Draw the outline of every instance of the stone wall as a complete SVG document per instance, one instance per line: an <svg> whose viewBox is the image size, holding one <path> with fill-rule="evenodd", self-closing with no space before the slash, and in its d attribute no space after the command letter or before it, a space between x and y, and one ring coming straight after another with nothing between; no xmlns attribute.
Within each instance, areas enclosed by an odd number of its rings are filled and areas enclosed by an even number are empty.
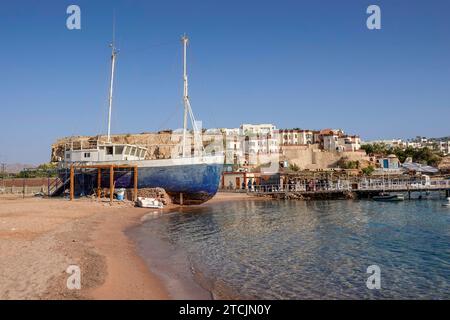
<svg viewBox="0 0 450 320"><path fill-rule="evenodd" d="M327 151L321 150L317 144L312 145L290 146L282 146L282 160L287 160L289 164L296 164L302 170L308 169L311 170L319 169L336 168L338 162L342 159L349 161L359 161L366 164L370 159L363 150L354 152L348 151L343 152Z"/></svg>

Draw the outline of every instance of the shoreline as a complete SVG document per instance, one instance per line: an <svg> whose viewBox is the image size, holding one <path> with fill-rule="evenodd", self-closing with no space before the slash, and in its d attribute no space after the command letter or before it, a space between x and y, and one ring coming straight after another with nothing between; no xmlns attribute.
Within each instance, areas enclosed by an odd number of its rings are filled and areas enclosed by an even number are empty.
<svg viewBox="0 0 450 320"><path fill-rule="evenodd" d="M2 285L0 292L0 299L157 299L172 299L166 280L155 274L143 257L139 254L137 244L127 235L127 231L141 224L142 218L152 210L148 208L136 208L131 202L117 202L111 207L108 201L100 201L88 199L80 199L72 202L62 199L25 198L14 196L0 196L0 281ZM65 271L69 265L79 265L81 272L81 290L68 290L65 283L70 275ZM263 199L242 194L219 193L204 205L229 201ZM159 214L167 214L182 207L175 205L168 205Z"/></svg>
<svg viewBox="0 0 450 320"><path fill-rule="evenodd" d="M125 233L135 244L136 253L145 261L149 271L163 281L172 299L209 300L213 300L218 297L207 285L200 272L192 264L185 252L173 247L158 236L154 236L144 231L141 224L137 224L126 229ZM248 195L245 193L232 193L224 192L218 194L212 199L198 206L184 206L173 205L169 208L165 208L161 213L148 213L141 218L141 223L150 220L162 218L164 215L173 214L181 214L190 212L196 209L215 204L233 201L260 200L265 200L264 198Z"/></svg>

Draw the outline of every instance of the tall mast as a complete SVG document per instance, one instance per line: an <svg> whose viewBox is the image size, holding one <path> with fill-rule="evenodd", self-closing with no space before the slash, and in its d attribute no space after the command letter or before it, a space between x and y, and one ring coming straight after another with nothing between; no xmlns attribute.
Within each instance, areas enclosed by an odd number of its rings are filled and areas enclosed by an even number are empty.
<svg viewBox="0 0 450 320"><path fill-rule="evenodd" d="M188 89L187 67L186 64L186 53L187 49L188 39L186 35L184 35L181 40L182 40L183 46L183 76L184 88L183 93L184 111L183 126L182 157L186 157L186 140L187 122L188 110L189 106Z"/></svg>
<svg viewBox="0 0 450 320"><path fill-rule="evenodd" d="M112 48L111 61L111 72L110 81L109 100L108 121L107 142L110 143L111 141L111 118L112 108L113 92L114 74L115 68L115 64L117 52L115 45L115 27L113 22L113 40L110 46Z"/></svg>

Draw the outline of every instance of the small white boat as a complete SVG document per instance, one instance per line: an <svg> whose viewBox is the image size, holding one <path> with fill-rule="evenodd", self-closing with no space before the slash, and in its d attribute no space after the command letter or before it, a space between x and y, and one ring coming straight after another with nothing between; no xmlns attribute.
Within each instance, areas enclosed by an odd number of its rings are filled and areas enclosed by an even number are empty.
<svg viewBox="0 0 450 320"><path fill-rule="evenodd" d="M391 202L404 201L404 196L400 194L387 194L383 193L378 196L374 196L373 199L375 201L382 201Z"/></svg>
<svg viewBox="0 0 450 320"><path fill-rule="evenodd" d="M159 209L163 208L163 203L160 201L156 199L152 198L138 197L137 201L137 205L140 207L147 208L159 208Z"/></svg>
<svg viewBox="0 0 450 320"><path fill-rule="evenodd" d="M447 200L447 202L442 204L442 206L446 207L450 207L450 197L449 197L445 200Z"/></svg>

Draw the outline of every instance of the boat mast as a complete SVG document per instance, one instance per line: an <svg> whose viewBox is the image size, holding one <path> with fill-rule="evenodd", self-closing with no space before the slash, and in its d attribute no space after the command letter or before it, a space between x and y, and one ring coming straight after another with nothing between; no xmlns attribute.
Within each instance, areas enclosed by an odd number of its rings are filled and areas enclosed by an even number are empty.
<svg viewBox="0 0 450 320"><path fill-rule="evenodd" d="M187 54L186 53L187 49L188 39L186 35L184 35L181 40L182 40L183 46L183 80L184 84L183 97L184 108L183 129L183 136L182 157L186 157L186 140L187 122L188 110L189 106L188 89L188 82L187 73L186 58Z"/></svg>
<svg viewBox="0 0 450 320"><path fill-rule="evenodd" d="M112 109L113 91L114 75L115 67L115 63L117 52L115 45L114 26L113 24L113 40L110 46L112 48L111 61L111 73L110 80L109 101L108 121L107 142L111 144L111 117Z"/></svg>

